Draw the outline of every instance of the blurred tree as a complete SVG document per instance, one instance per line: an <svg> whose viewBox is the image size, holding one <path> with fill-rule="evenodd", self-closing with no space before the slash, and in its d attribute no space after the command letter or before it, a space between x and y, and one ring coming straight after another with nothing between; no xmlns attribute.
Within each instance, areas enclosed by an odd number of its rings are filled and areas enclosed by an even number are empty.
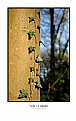
<svg viewBox="0 0 76 121"><path fill-rule="evenodd" d="M45 48L43 47L45 51L41 50L41 57L43 58L43 62L44 64L47 68L47 76L46 74L45 79L42 84L43 88L42 90L41 88L41 101L69 101L70 91L69 71L69 57L68 52L69 34L69 8L51 8L49 9L41 9L41 25L40 23L41 29L40 28L41 34L41 42L42 40L45 45Z"/></svg>
<svg viewBox="0 0 76 121"><path fill-rule="evenodd" d="M49 9L50 13L51 18L50 16L51 20L50 28L51 32L50 30L51 34L50 32L51 36L51 47L50 51L51 49L50 56L50 61L51 59L50 63L50 67L52 79L54 80L54 76L55 76L54 72L55 66L55 57L54 53L55 43L55 31L54 18L54 8L51 8Z"/></svg>

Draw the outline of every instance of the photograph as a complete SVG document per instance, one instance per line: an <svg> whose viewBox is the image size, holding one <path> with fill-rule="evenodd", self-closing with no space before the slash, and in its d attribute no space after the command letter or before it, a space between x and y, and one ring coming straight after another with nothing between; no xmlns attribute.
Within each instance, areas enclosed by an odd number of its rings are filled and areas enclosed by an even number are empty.
<svg viewBox="0 0 76 121"><path fill-rule="evenodd" d="M7 84L7 102L70 102L70 7L35 7L37 8L32 7L26 8L28 7L8 7L7 10L7 49L8 47L7 55L7 62L8 60L7 68L7 77L8 75Z"/></svg>

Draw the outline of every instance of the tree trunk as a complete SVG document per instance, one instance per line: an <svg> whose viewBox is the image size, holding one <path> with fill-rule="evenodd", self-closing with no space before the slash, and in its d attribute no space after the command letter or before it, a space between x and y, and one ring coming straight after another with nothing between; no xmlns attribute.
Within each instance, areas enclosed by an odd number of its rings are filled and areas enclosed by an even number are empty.
<svg viewBox="0 0 76 121"><path fill-rule="evenodd" d="M51 24L50 28L51 32L51 52L50 59L51 57L50 61L51 60L50 64L51 62L50 67L51 73L54 80L54 74L55 64L54 51L55 37L55 33L54 20L54 8L51 8L50 10L51 20Z"/></svg>
<svg viewBox="0 0 76 121"><path fill-rule="evenodd" d="M38 69L38 73L40 69L40 68L39 64L35 62L35 59L37 55L40 55L39 39L40 37L39 30L38 32L37 25L38 27L40 23L40 19L38 14L39 10L40 9L34 9L36 8L31 9L19 8L9 8L8 11L8 31L8 51L8 62L9 60L8 67L8 101L40 101L40 89L35 88L35 80L34 81L29 83L29 78L35 78L33 79L39 80L41 79L37 76L36 75L36 69ZM28 92L28 96L26 99L25 97L19 98L20 92L20 90L25 90L27 94ZM29 41L28 32L32 32L33 31L35 32L35 36L33 36ZM29 47L31 46L36 48L34 52L29 53ZM29 17L34 17L35 19L33 22L32 20L29 24ZM30 69L30 67L33 67L34 69L35 70L31 72Z"/></svg>

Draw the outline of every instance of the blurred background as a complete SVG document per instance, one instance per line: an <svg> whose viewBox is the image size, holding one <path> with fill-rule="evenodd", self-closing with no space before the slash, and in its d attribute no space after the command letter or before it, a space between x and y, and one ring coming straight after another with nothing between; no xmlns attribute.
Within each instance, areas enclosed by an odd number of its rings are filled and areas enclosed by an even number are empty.
<svg viewBox="0 0 76 121"><path fill-rule="evenodd" d="M41 94L40 101L62 102L66 102L70 101L70 90L69 67L69 39L70 39L69 35L70 31L69 27L70 19L69 14L70 16L70 9L68 8L44 8L40 9L40 53L41 57L43 60L40 65L40 78L42 87L41 89L40 96Z"/></svg>

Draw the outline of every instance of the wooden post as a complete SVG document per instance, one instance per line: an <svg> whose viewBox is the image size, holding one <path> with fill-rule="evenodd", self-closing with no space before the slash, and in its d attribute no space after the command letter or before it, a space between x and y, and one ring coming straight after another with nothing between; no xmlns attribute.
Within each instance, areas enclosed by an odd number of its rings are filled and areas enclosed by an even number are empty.
<svg viewBox="0 0 76 121"><path fill-rule="evenodd" d="M39 44L40 38L39 29L38 31L37 27L40 23L40 19L38 14L39 10L40 9L36 9L32 8L30 9L22 8L8 8L8 101L40 101L40 89L35 88L35 80L40 80L40 78L36 77L36 69L38 66L38 65L35 61L36 56L39 55L40 55L40 49ZM32 97L30 97L30 87L29 80L30 76L30 67L34 67L35 69L35 71L33 72L31 72L32 73L31 77L35 79L34 82L31 82L31 93ZM23 89L27 92L29 96L26 98L18 98L20 93L19 90L23 90ZM31 32L33 31L35 32L35 36L31 36L33 37L29 40L28 35L29 32ZM29 50L28 49L30 46L35 47L36 47L35 51L34 51L29 54ZM29 24L29 17L34 17L34 21L31 21ZM40 71L40 66L39 69Z"/></svg>

